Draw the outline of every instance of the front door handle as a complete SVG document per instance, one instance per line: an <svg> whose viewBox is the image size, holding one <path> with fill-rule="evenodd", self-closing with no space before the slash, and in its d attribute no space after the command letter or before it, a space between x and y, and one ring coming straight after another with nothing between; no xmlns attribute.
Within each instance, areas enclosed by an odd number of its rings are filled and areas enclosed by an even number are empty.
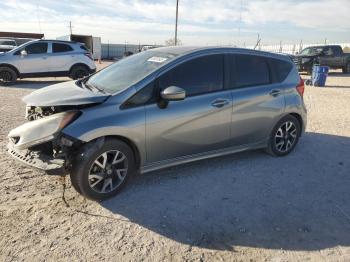
<svg viewBox="0 0 350 262"><path fill-rule="evenodd" d="M230 103L230 100L226 99L220 99L220 98L215 100L210 104L214 107L220 108Z"/></svg>
<svg viewBox="0 0 350 262"><path fill-rule="evenodd" d="M269 94L274 97L275 97L281 94L281 90L277 89L275 89L271 91L270 90Z"/></svg>

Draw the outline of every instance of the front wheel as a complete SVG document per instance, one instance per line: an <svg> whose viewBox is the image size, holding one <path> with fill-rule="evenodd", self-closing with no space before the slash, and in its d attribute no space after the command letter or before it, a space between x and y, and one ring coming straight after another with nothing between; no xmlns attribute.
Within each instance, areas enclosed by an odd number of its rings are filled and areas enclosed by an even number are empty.
<svg viewBox="0 0 350 262"><path fill-rule="evenodd" d="M274 156L284 156L292 152L298 142L301 133L301 129L299 121L292 115L288 115L280 120L275 126L272 131L269 139L268 146L266 150L268 153Z"/></svg>
<svg viewBox="0 0 350 262"><path fill-rule="evenodd" d="M98 146L93 142L85 145L80 151L77 157L73 163L70 175L72 183L79 193L92 200L104 200L117 194L125 185L136 169L133 152L127 144L117 139L105 139L103 143Z"/></svg>
<svg viewBox="0 0 350 262"><path fill-rule="evenodd" d="M342 70L344 74L345 73L347 73L345 74L350 73L350 62L349 62L345 65L347 66L344 66Z"/></svg>
<svg viewBox="0 0 350 262"><path fill-rule="evenodd" d="M72 78L74 80L80 79L84 77L89 75L89 69L85 66L81 65L77 65L73 67L70 72L70 78Z"/></svg>
<svg viewBox="0 0 350 262"><path fill-rule="evenodd" d="M4 86L13 84L17 79L17 73L11 68L6 66L2 66L1 68L0 66L0 85L4 85Z"/></svg>

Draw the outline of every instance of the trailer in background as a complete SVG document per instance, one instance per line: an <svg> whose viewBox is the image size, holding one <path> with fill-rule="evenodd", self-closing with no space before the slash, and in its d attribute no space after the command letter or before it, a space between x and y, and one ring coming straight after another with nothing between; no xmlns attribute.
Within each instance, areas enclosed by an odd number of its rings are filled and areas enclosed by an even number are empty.
<svg viewBox="0 0 350 262"><path fill-rule="evenodd" d="M84 43L87 48L91 51L94 59L96 60L101 59L102 52L101 49L101 37L96 37L89 35L84 35L70 34L72 35L68 35L59 37L56 38L59 40L73 41L75 42Z"/></svg>

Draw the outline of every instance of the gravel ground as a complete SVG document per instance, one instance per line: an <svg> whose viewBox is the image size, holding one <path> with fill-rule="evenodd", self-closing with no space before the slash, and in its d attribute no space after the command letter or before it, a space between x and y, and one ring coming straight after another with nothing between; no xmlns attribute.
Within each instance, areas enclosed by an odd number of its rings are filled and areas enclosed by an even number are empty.
<svg viewBox="0 0 350 262"><path fill-rule="evenodd" d="M260 151L249 152L197 162L137 177L119 196L101 203L85 200L71 188L69 178L50 177L12 160L5 152L8 131L24 122L24 105L20 98L36 89L65 79L44 79L24 80L12 87L0 87L0 236L0 261L104 261L222 261L350 261L350 255L350 109L350 75L332 73L325 88L306 87L305 98L309 113L307 131L294 152L285 158L273 158Z"/></svg>

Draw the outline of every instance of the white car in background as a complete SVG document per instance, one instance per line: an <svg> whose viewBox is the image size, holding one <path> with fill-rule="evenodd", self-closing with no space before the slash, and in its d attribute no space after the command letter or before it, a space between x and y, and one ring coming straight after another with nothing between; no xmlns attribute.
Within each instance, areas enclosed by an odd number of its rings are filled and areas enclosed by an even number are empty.
<svg viewBox="0 0 350 262"><path fill-rule="evenodd" d="M0 83L7 84L15 82L17 78L38 77L48 77L67 76L73 79L80 79L96 71L95 63L89 50L82 43L66 41L52 40L35 40L24 44L8 52L0 54Z"/></svg>
<svg viewBox="0 0 350 262"><path fill-rule="evenodd" d="M0 38L0 52L7 52L17 47L17 44L15 40L11 39Z"/></svg>

